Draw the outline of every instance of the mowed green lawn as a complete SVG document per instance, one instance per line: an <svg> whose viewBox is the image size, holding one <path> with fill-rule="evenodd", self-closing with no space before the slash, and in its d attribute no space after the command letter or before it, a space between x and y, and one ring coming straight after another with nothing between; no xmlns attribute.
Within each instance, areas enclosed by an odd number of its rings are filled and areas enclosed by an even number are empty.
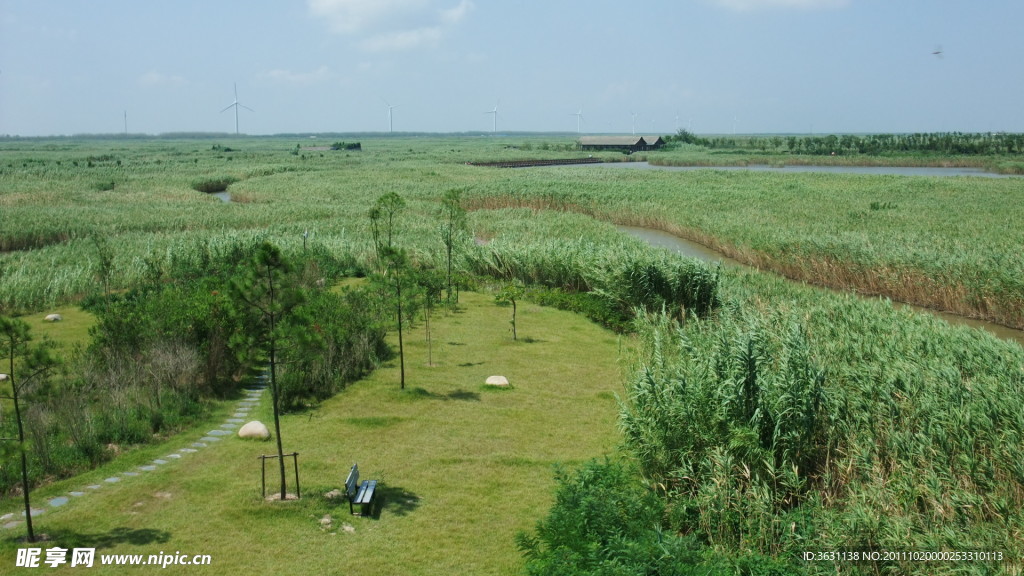
<svg viewBox="0 0 1024 576"><path fill-rule="evenodd" d="M553 468L557 463L574 464L615 452L617 445L615 394L622 389L619 337L575 315L520 302L517 343L511 340L510 308L496 305L488 294L463 293L460 312L433 315L433 367L428 365L423 321L406 334L406 391L399 390L398 358L311 412L286 416L282 422L285 452L299 451L302 501L270 504L261 500L258 454L274 452L273 442L255 443L233 437L111 486L102 479L186 447L231 414L231 403L205 428L126 455L98 471L39 490L34 501L42 505L48 499L96 482L102 487L36 518L36 530L55 539L38 547L99 547L97 554L211 554L212 567L176 569L207 573L342 574L521 574L522 560L514 542L516 531L531 530L550 508L553 496ZM372 518L350 517L347 502L327 500L324 493L341 487L352 462L358 462L363 479L380 479L378 513ZM2 566L13 567L23 528L2 531ZM495 373L508 377L513 386L507 390L486 389L484 380ZM272 427L268 392L257 416ZM92 568L94 573L121 573L125 567ZM268 489L276 487L276 470L268 466ZM330 530L320 526L325 514L333 518ZM14 510L17 504L8 499L2 511Z"/></svg>

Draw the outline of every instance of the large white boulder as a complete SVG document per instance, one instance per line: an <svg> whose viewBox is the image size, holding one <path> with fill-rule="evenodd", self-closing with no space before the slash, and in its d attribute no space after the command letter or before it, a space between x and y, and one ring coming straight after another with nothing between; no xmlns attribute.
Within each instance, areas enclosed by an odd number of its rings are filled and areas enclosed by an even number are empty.
<svg viewBox="0 0 1024 576"><path fill-rule="evenodd" d="M265 440L270 438L270 432L266 425L258 421L251 421L243 426L238 432L238 436L241 438Z"/></svg>
<svg viewBox="0 0 1024 576"><path fill-rule="evenodd" d="M49 322L58 322L63 320L62 315L55 313L45 316L45 320Z"/></svg>

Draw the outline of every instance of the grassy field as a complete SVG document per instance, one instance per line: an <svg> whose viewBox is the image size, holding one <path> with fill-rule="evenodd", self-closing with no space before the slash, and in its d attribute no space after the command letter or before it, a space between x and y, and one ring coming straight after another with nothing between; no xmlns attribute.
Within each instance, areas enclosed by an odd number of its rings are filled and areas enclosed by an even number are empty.
<svg viewBox="0 0 1024 576"><path fill-rule="evenodd" d="M572 465L615 452L615 394L621 391L620 344L614 335L570 314L529 305L519 307L519 342L511 341L508 310L485 294L463 293L461 311L433 318L434 365L429 367L422 324L407 337L407 389L399 390L396 365L388 365L310 413L288 415L282 425L286 451L299 451L302 501L280 504L260 501L258 454L274 452L272 447L231 438L154 471L107 486L36 518L36 530L53 538L43 546L97 546L107 553L157 554L161 551L213 555L213 564L206 573L261 573L273 567L274 573L419 574L518 574L522 563L514 542L515 531L531 529L551 504L554 464ZM47 487L33 495L37 503L82 487L189 445L201 432L127 454L100 470ZM346 503L329 501L323 494L341 486L352 462L358 462L363 478L381 479L382 507L374 518L352 518ZM21 529L1 533L4 565L10 565ZM505 374L513 385L506 391L483 387L487 375ZM327 514L333 518L332 528L322 531L320 521ZM17 499L4 501L4 511L17 509ZM264 399L261 420L269 419L268 402ZM214 416L222 418L229 413L227 406ZM347 534L344 523L356 529Z"/></svg>

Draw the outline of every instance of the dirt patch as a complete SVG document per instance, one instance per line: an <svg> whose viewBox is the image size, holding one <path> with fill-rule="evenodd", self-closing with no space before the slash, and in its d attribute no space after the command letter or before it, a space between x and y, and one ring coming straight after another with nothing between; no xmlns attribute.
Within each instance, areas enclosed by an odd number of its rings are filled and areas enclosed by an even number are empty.
<svg viewBox="0 0 1024 576"><path fill-rule="evenodd" d="M278 502L282 501L279 492L273 494L266 497L265 500L267 502ZM298 501L299 497L292 493L287 493L284 501Z"/></svg>

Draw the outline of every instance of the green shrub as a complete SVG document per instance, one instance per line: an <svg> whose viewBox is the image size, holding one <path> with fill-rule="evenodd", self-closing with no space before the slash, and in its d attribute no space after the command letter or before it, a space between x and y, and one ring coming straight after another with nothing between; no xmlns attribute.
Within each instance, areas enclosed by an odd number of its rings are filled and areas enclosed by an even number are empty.
<svg viewBox="0 0 1024 576"><path fill-rule="evenodd" d="M231 176L222 176L218 177L214 177L193 181L192 188L197 191L207 193L215 193L225 191L232 184L238 181L238 178Z"/></svg>
<svg viewBox="0 0 1024 576"><path fill-rule="evenodd" d="M538 576L637 575L658 574L668 576L690 574L714 574L705 567L698 573L695 568L702 561L697 541L661 531L660 525L664 510L663 502L653 493L636 482L634 474L620 463L591 461L573 473L559 469L556 473L557 484L556 501L546 518L538 523L535 535L520 533L516 540L527 560L526 567L529 574Z"/></svg>

